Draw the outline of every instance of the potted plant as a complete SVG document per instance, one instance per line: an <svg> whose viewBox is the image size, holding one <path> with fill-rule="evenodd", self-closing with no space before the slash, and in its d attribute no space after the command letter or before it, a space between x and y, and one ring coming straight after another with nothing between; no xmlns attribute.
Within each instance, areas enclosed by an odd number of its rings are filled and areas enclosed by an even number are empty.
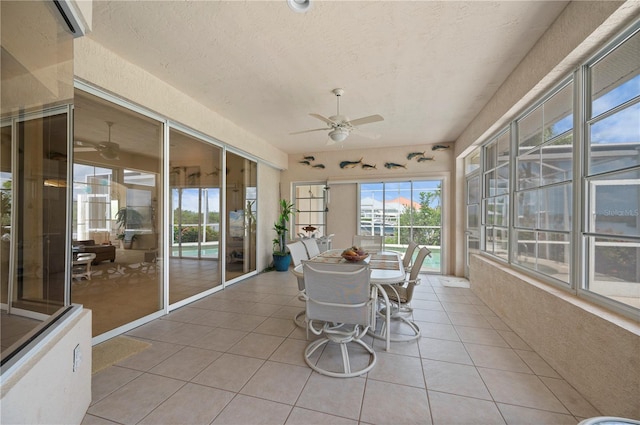
<svg viewBox="0 0 640 425"><path fill-rule="evenodd" d="M277 271L287 271L291 260L289 251L286 245L287 239L286 235L288 230L288 223L292 215L295 211L293 203L289 203L284 199L279 200L280 214L277 221L274 224L274 230L276 231L277 237L273 241L273 256L274 266Z"/></svg>
<svg viewBox="0 0 640 425"><path fill-rule="evenodd" d="M118 230L116 235L117 239L121 241L122 248L126 249L130 249L136 237L136 234L129 231L126 229L133 229L140 228L143 223L143 216L135 209L128 207L123 207L119 209L114 218L118 226Z"/></svg>

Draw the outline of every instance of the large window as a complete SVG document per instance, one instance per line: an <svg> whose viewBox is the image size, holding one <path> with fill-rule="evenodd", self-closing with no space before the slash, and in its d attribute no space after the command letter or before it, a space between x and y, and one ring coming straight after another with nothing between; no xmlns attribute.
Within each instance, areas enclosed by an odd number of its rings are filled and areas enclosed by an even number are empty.
<svg viewBox="0 0 640 425"><path fill-rule="evenodd" d="M297 211L294 217L294 232L291 239L297 236L308 237L318 237L327 236L326 229L326 205L328 193L328 186L324 183L310 184L294 184L294 193L295 197L294 204Z"/></svg>
<svg viewBox="0 0 640 425"><path fill-rule="evenodd" d="M516 121L518 151L516 158L515 218L514 228L517 250L513 262L523 267L528 268L568 284L570 280L571 252L573 145L573 83L568 82L541 103L530 112Z"/></svg>
<svg viewBox="0 0 640 425"><path fill-rule="evenodd" d="M584 65L578 78L567 79L536 102L501 133L483 144L481 167L483 189L482 240L483 251L504 260L549 282L554 283L627 314L637 316L640 303L640 57L640 23L636 23L633 28ZM464 161L466 167L476 162L475 153ZM474 214L468 212L468 219L473 219ZM581 131L573 131L578 124Z"/></svg>
<svg viewBox="0 0 640 425"><path fill-rule="evenodd" d="M409 181L360 184L360 200L359 235L384 235L384 248L391 250L402 252L406 249L410 240L427 247L431 250L431 256L427 257L423 265L423 270L440 273L442 265L441 259L442 245L442 180L425 180L421 181Z"/></svg>
<svg viewBox="0 0 640 425"><path fill-rule="evenodd" d="M588 157L586 168L588 219L584 236L587 255L587 264L583 288L590 293L633 307L640 308L640 77L640 34L637 30L615 49L596 59L586 67L587 82L587 116L585 142Z"/></svg>
<svg viewBox="0 0 640 425"><path fill-rule="evenodd" d="M483 149L484 167L484 181L482 222L484 229L485 238L484 251L506 260L508 259L509 245L509 222L508 218L509 206L509 184L510 132L508 128L488 143Z"/></svg>

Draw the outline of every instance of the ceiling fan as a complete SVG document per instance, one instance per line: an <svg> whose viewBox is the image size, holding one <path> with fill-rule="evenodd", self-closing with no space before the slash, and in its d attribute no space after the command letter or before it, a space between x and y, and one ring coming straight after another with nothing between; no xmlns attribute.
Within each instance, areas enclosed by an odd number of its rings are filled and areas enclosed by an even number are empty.
<svg viewBox="0 0 640 425"><path fill-rule="evenodd" d="M98 143L78 140L74 141L74 150L78 152L97 151L102 158L109 160L119 160L119 144L111 141L111 128L114 123L112 122L105 122L108 126L108 140Z"/></svg>
<svg viewBox="0 0 640 425"><path fill-rule="evenodd" d="M291 133L291 135L300 134L317 131L329 131L329 140L327 144L331 144L343 142L349 135L352 131L356 131L363 136L371 138L376 138L379 136L362 133L357 126L382 121L385 119L380 115L372 115L352 120L345 116L340 114L340 97L344 94L344 90L338 87L332 91L336 95L337 101L337 114L328 118L321 115L313 113L309 115L326 123L329 127L313 129Z"/></svg>

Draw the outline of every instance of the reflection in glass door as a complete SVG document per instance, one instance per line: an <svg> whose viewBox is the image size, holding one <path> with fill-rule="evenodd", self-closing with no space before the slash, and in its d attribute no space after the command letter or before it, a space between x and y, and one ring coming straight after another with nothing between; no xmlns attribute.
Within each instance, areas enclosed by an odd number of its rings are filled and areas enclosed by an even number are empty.
<svg viewBox="0 0 640 425"><path fill-rule="evenodd" d="M92 310L92 332L95 343L134 326L132 322L148 320L164 309L162 253L162 212L161 159L163 126L161 122L77 89L74 104L74 149L72 250L79 273L71 273L71 300ZM89 256L93 261L83 263L79 258ZM110 141L109 148L101 147L104 141Z"/></svg>
<svg viewBox="0 0 640 425"><path fill-rule="evenodd" d="M226 156L227 165L226 216L227 220L225 244L226 256L225 280L230 280L242 275L256 270L256 229L257 223L256 219L257 207L257 163L228 151Z"/></svg>
<svg viewBox="0 0 640 425"><path fill-rule="evenodd" d="M171 223L170 234L169 301L172 306L183 301L221 285L220 248L220 187L223 176L221 172L221 148L190 135L172 128L170 134L169 172Z"/></svg>
<svg viewBox="0 0 640 425"><path fill-rule="evenodd" d="M480 219L481 215L480 196L480 176L478 171L473 174L466 177L466 216L465 239L465 277L469 278L469 268L471 255L479 252L480 248Z"/></svg>

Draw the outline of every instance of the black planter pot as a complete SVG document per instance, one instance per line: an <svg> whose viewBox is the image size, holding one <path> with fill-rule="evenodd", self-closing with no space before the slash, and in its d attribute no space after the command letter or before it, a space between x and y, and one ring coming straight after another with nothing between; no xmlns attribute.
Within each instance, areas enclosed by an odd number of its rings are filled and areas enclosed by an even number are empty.
<svg viewBox="0 0 640 425"><path fill-rule="evenodd" d="M275 267L276 271L287 271L291 260L291 258L290 254L283 255L279 255L273 254L274 269Z"/></svg>

